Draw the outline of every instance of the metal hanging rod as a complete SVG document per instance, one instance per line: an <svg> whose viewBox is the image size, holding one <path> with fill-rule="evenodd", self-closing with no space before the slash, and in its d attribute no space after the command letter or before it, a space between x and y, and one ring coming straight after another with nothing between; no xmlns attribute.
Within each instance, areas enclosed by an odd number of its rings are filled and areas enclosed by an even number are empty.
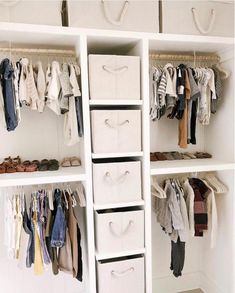
<svg viewBox="0 0 235 293"><path fill-rule="evenodd" d="M0 47L0 52L17 53L22 53L37 54L54 55L75 56L74 57L76 56L76 52L73 50L52 49L43 49L25 48L14 48Z"/></svg>
<svg viewBox="0 0 235 293"><path fill-rule="evenodd" d="M220 61L220 57L217 55L196 55L184 54L186 55L180 54L168 54L154 53L150 53L150 59L155 60L162 60L167 61L165 60L172 61L186 61L209 62L207 61L214 62L218 62Z"/></svg>

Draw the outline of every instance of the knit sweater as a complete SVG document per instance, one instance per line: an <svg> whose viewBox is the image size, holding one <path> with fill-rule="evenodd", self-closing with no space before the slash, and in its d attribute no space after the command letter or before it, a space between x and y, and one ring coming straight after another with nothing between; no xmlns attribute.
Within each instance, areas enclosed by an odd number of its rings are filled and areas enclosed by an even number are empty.
<svg viewBox="0 0 235 293"><path fill-rule="evenodd" d="M209 190L208 188L203 181L197 178L191 178L190 177L189 182L193 189L194 193L194 214L195 232L195 236L203 237L203 231L208 229L208 224L207 203L207 195Z"/></svg>

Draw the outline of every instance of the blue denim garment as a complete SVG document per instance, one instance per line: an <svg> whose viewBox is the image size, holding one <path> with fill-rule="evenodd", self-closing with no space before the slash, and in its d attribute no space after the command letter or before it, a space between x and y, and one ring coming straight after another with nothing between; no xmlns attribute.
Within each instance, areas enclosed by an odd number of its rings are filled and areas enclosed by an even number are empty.
<svg viewBox="0 0 235 293"><path fill-rule="evenodd" d="M29 236L29 238L27 248L26 265L27 268L31 267L31 266L34 261L34 249L33 236L33 232L30 219L29 219L27 211L26 203L25 201L25 206L23 216L23 227L25 231Z"/></svg>
<svg viewBox="0 0 235 293"><path fill-rule="evenodd" d="M39 211L37 219L38 219L37 226L38 224L39 229L39 233L41 249L44 263L47 264L51 263L50 262L50 257L46 246L45 235L46 216L45 215L45 201L46 195L45 191L41 190L43 191L39 191L37 196L37 200L39 208Z"/></svg>
<svg viewBox="0 0 235 293"><path fill-rule="evenodd" d="M4 103L5 118L8 131L12 131L16 128L18 124L16 115L15 106L15 95L13 82L14 74L14 70L11 63L9 59L6 58L1 62L0 67L0 78L2 86L2 91L3 95Z"/></svg>
<svg viewBox="0 0 235 293"><path fill-rule="evenodd" d="M66 220L63 208L62 195L61 191L58 189L56 189L54 195L55 202L56 212L55 220L53 225L51 237L51 246L54 247L59 247L57 248L63 247L65 243L66 231Z"/></svg>
<svg viewBox="0 0 235 293"><path fill-rule="evenodd" d="M83 121L82 104L82 97L75 97L76 114L77 118L78 130L79 137L82 137L83 135Z"/></svg>

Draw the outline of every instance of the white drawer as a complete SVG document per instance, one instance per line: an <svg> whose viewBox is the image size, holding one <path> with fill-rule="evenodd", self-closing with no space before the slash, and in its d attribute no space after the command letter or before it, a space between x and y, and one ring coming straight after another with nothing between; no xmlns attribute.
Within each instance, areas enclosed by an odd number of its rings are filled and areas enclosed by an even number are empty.
<svg viewBox="0 0 235 293"><path fill-rule="evenodd" d="M58 29L59 30L61 26L61 1L50 1L35 0L31 1L17 1L17 4L13 5L9 7L4 5L0 5L0 22L5 22L24 23L31 24L52 25L59 26ZM15 2L13 1L6 1L7 2ZM46 8L46 14L44 12ZM1 1L2 4L4 1Z"/></svg>
<svg viewBox="0 0 235 293"><path fill-rule="evenodd" d="M163 32L166 33L185 34L198 35L203 34L208 35L215 36L234 37L234 1L200 1L196 0L192 1L168 1L163 1ZM211 30L207 31L212 20L212 13L213 9L215 14L214 17L214 22L211 26ZM196 16L196 20L199 24L198 28L197 26L193 14L193 8ZM202 32L197 28L202 29ZM176 15L176 10L177 12L177 18Z"/></svg>
<svg viewBox="0 0 235 293"><path fill-rule="evenodd" d="M103 163L93 163L93 172L94 200L95 204L100 204L117 203L135 201L141 200L141 161L129 161L127 162Z"/></svg>
<svg viewBox="0 0 235 293"><path fill-rule="evenodd" d="M126 251L131 250L135 250L144 248L144 210L139 210L135 211L131 211L113 212L106 212L104 213L100 212L96 212L96 248L98 253L103 254L114 253Z"/></svg>
<svg viewBox="0 0 235 293"><path fill-rule="evenodd" d="M142 1L131 0L127 1L110 1L106 0L102 2L99 0L85 1L78 0L80 1L68 0L69 16L69 22L71 27L102 29L107 30L135 31L140 32L151 32L156 33L159 31L158 26L158 2L154 0ZM107 12L105 16L105 7Z"/></svg>
<svg viewBox="0 0 235 293"><path fill-rule="evenodd" d="M101 293L145 293L144 266L144 257L140 257L136 258L108 263L102 263L98 262L97 268L98 274L98 292Z"/></svg>
<svg viewBox="0 0 235 293"><path fill-rule="evenodd" d="M92 144L94 153L101 153L124 152L136 152L141 151L141 110L91 110L92 136Z"/></svg>
<svg viewBox="0 0 235 293"><path fill-rule="evenodd" d="M105 55L89 55L89 74L90 96L91 99L116 99L121 100L140 99L140 58L137 56L127 56Z"/></svg>

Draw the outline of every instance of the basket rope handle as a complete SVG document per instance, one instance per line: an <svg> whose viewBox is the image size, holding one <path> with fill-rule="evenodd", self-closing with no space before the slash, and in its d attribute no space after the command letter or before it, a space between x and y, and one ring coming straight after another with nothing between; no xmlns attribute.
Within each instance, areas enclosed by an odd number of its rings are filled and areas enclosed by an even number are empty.
<svg viewBox="0 0 235 293"><path fill-rule="evenodd" d="M102 5L103 3L104 14L106 19L112 24L117 26L121 26L123 24L124 18L126 14L130 3L128 2L130 1L125 1L125 2L122 9L118 20L116 20L112 19L108 6L106 2L108 1L104 0L101 0Z"/></svg>
<svg viewBox="0 0 235 293"><path fill-rule="evenodd" d="M196 9L197 8L193 8L191 9L193 16L194 22L196 26L200 33L205 35L209 33L210 33L213 28L215 21L216 16L216 12L215 9L211 9L211 15L210 22L207 29L204 29L201 24L199 20L198 15Z"/></svg>

